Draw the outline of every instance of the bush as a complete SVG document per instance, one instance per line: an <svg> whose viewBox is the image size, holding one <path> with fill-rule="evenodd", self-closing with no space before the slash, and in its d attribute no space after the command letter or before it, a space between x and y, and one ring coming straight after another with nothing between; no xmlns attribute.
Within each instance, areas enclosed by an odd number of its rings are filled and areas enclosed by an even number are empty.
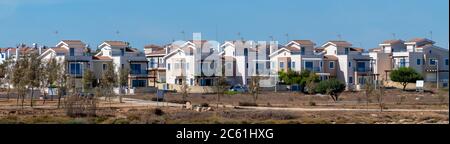
<svg viewBox="0 0 450 144"><path fill-rule="evenodd" d="M258 106L256 103L246 102L239 102L239 106Z"/></svg>
<svg viewBox="0 0 450 144"><path fill-rule="evenodd" d="M345 90L345 84L344 84L340 81L336 79L331 79L323 81L322 81L317 85L316 90L317 93L326 94L330 95L334 101L338 101L339 99L339 94Z"/></svg>
<svg viewBox="0 0 450 144"><path fill-rule="evenodd" d="M159 98L161 99L159 99L155 97L151 99L151 101L160 102L165 102L164 99Z"/></svg>
<svg viewBox="0 0 450 144"><path fill-rule="evenodd" d="M209 107L209 104L207 103L203 103L199 106L204 107Z"/></svg>
<svg viewBox="0 0 450 144"><path fill-rule="evenodd" d="M390 76L391 80L395 82L399 82L403 87L404 92L406 90L406 86L410 83L413 83L419 80L423 79L421 75L415 71L416 70L410 67L403 67L401 68L400 68L391 72Z"/></svg>
<svg viewBox="0 0 450 144"><path fill-rule="evenodd" d="M239 92L233 91L226 91L225 94L228 95L234 95L239 94Z"/></svg>
<svg viewBox="0 0 450 144"><path fill-rule="evenodd" d="M153 110L153 113L158 116L160 116L164 115L164 111L158 108L157 108Z"/></svg>

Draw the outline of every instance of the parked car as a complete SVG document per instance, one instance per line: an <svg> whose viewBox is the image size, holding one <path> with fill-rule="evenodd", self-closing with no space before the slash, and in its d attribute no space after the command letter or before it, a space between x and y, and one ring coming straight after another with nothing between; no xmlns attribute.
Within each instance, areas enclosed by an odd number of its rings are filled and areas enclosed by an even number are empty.
<svg viewBox="0 0 450 144"><path fill-rule="evenodd" d="M243 93L247 92L249 90L247 88L240 85L234 85L236 86L232 86L229 90L230 91L236 92Z"/></svg>

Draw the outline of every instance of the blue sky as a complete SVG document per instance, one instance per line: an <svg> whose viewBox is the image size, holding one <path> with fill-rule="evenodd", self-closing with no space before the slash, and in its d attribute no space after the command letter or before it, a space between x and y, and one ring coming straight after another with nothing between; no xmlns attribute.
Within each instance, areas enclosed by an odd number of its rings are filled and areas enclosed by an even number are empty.
<svg viewBox="0 0 450 144"><path fill-rule="evenodd" d="M0 0L0 47L14 46L19 43L37 43L52 46L62 39L80 39L93 46L98 44L105 40L120 40L129 41L134 47L141 48L148 43L163 44L174 40L182 40L183 36L180 31L185 31L188 38L192 37L192 32L202 32L204 38L222 41L226 40L239 39L238 32L246 39L255 40L269 40L269 36L273 36L282 43L288 39L284 34L289 33L289 39L311 39L320 45L329 40L336 40L340 34L342 39L352 42L355 46L367 48L375 48L381 41L393 38L393 33L397 34L395 38L408 39L416 37L430 37L430 31L433 31L433 39L441 46L447 49L449 36L449 0L313 0L222 0L96 0Z"/></svg>

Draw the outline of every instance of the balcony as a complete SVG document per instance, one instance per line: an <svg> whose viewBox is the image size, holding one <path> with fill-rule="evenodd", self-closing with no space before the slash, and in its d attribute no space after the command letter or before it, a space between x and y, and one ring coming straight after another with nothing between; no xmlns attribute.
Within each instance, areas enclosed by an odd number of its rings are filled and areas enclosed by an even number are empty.
<svg viewBox="0 0 450 144"><path fill-rule="evenodd" d="M312 72L321 72L321 68L319 67L306 67L303 69L308 70Z"/></svg>
<svg viewBox="0 0 450 144"><path fill-rule="evenodd" d="M396 69L404 67L409 67L409 62L399 62L394 64L394 69Z"/></svg>
<svg viewBox="0 0 450 144"><path fill-rule="evenodd" d="M354 71L360 73L367 73L373 71L369 68L361 67L363 68L354 68Z"/></svg>
<svg viewBox="0 0 450 144"><path fill-rule="evenodd" d="M130 76L133 77L147 77L149 75L147 70L131 70L130 72Z"/></svg>
<svg viewBox="0 0 450 144"><path fill-rule="evenodd" d="M90 56L67 56L67 61L70 62L90 62L92 59L92 57Z"/></svg>

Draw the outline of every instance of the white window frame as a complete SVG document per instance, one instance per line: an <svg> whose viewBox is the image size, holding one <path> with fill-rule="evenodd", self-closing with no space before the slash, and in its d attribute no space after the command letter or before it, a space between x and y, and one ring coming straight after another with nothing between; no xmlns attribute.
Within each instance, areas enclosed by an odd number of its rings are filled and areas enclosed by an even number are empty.
<svg viewBox="0 0 450 144"><path fill-rule="evenodd" d="M334 61L330 61L329 64L329 68L331 69L335 69L335 62ZM331 67L331 64L333 64L333 67Z"/></svg>

